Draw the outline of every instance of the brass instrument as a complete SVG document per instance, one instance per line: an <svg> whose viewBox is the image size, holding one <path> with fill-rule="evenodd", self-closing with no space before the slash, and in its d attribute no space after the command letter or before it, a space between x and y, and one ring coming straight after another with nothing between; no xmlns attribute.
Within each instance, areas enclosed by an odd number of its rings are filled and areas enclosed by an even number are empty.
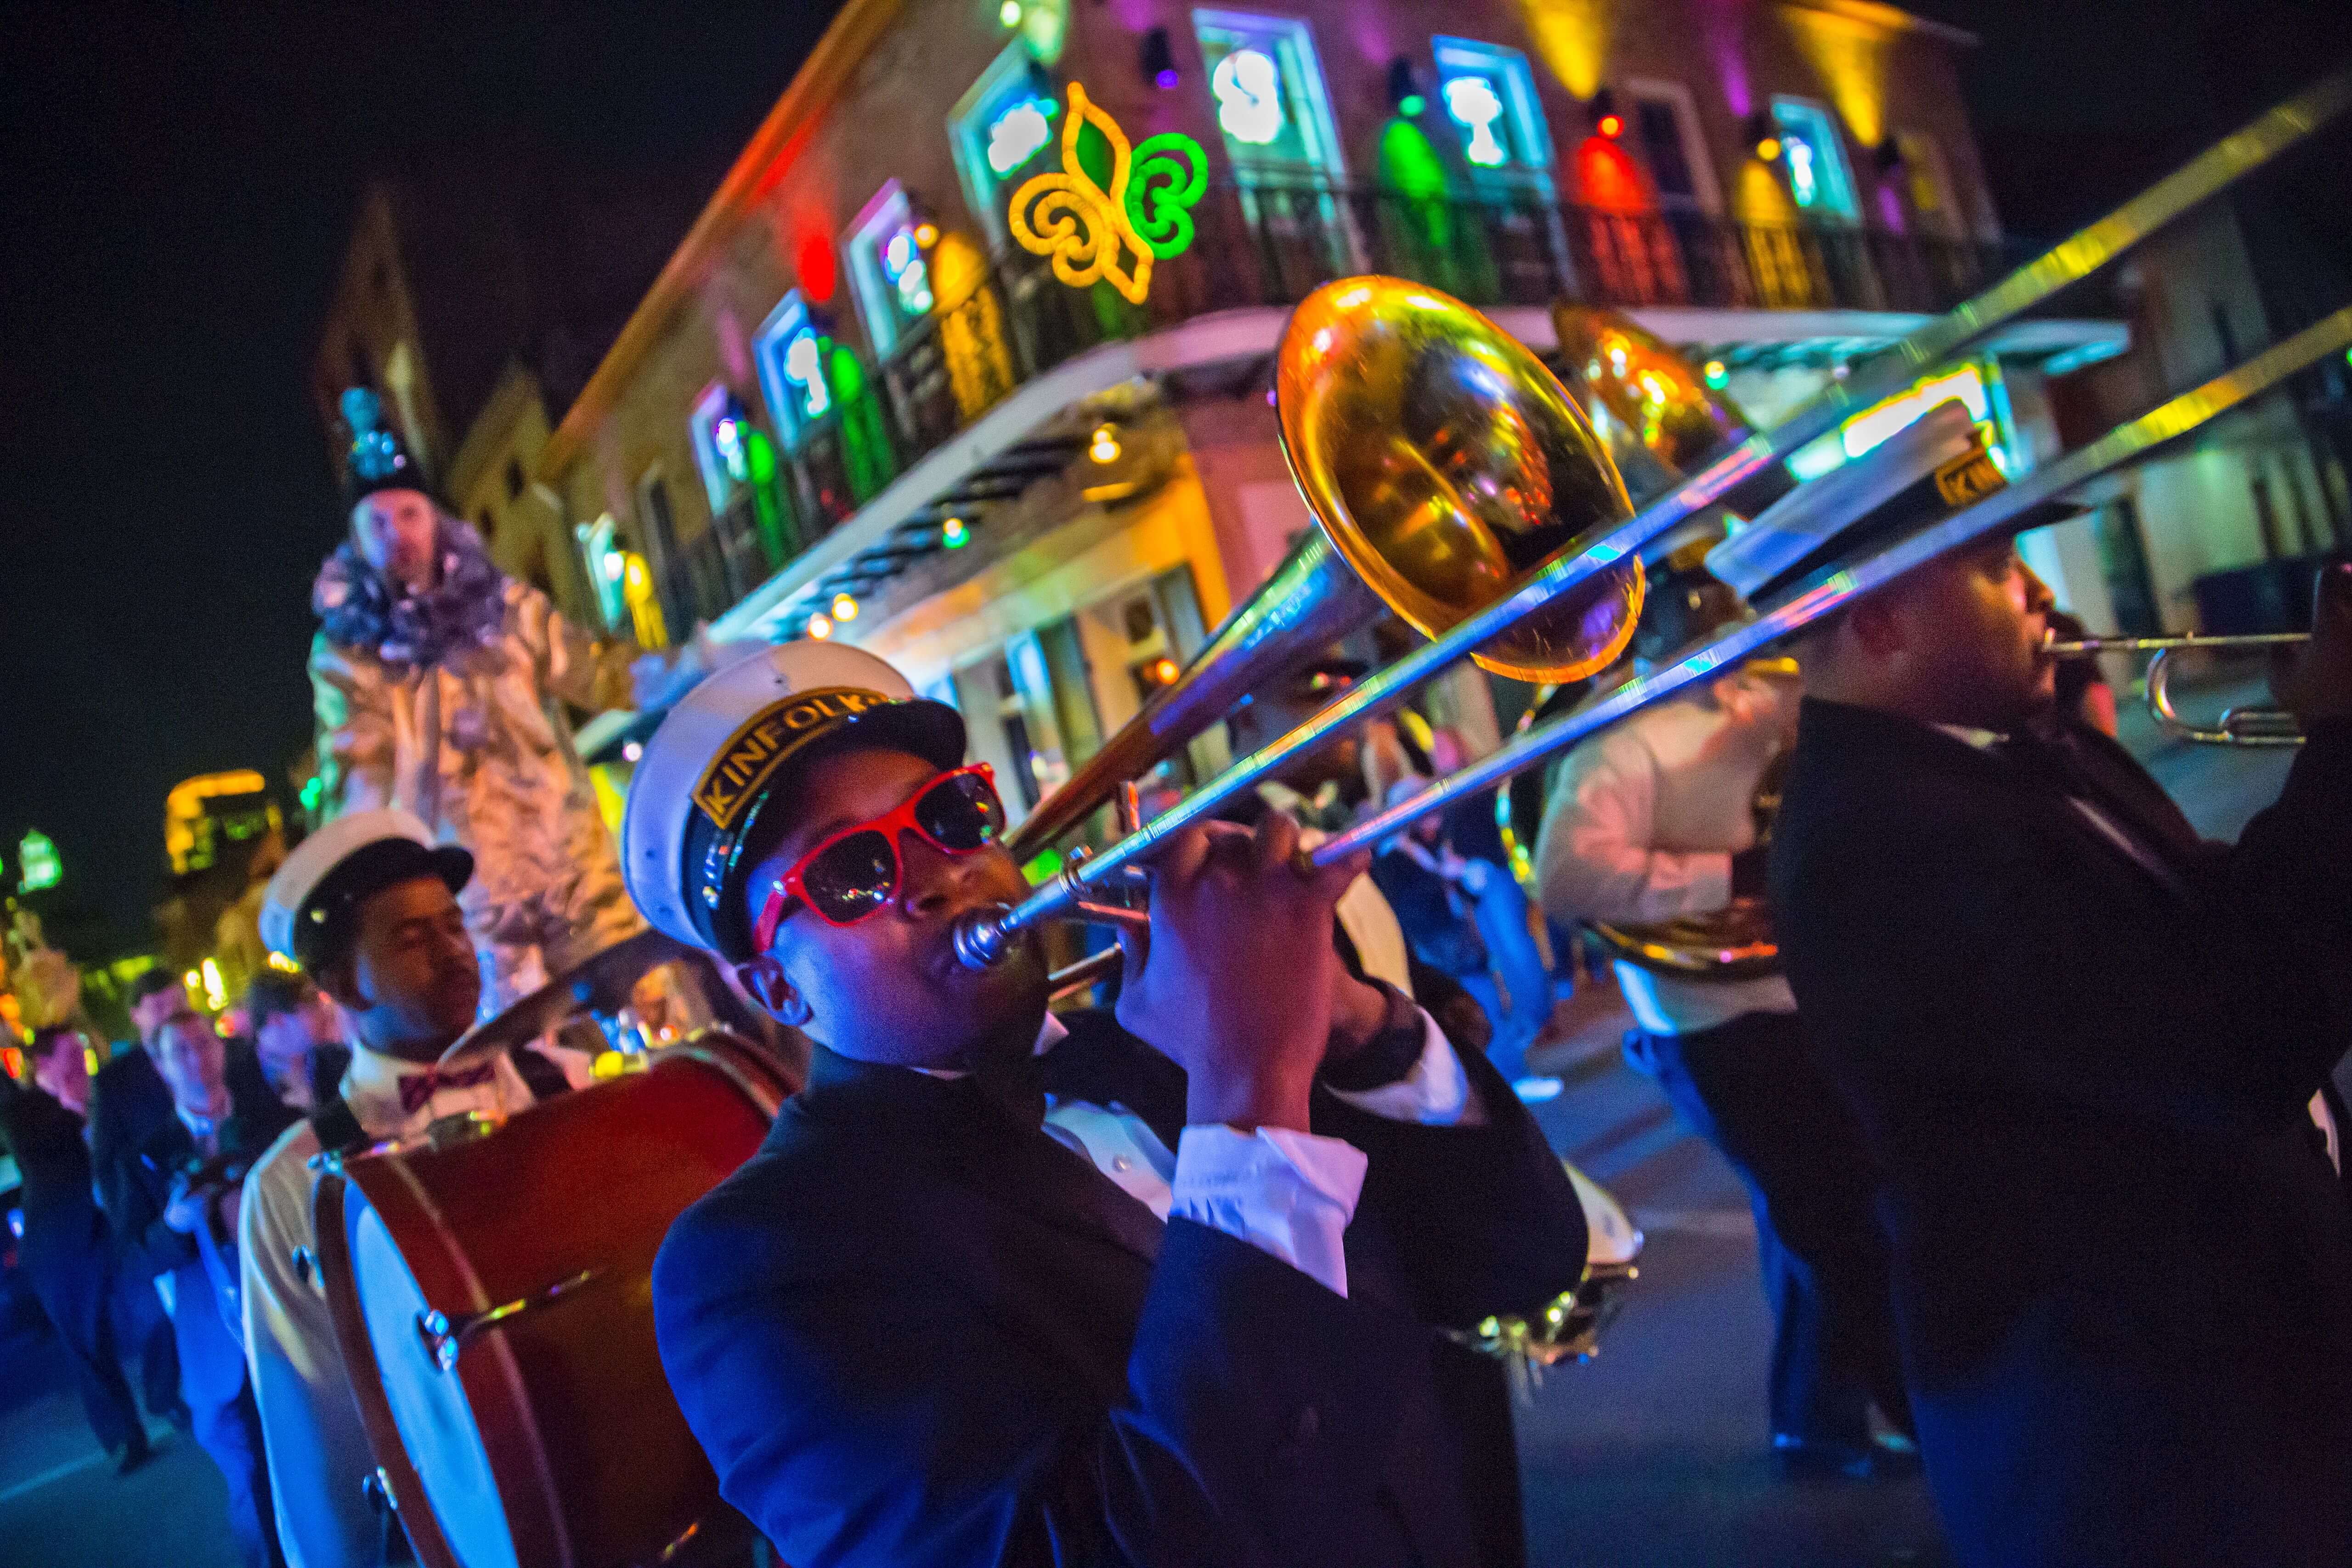
<svg viewBox="0 0 2352 1568"><path fill-rule="evenodd" d="M1827 388L1780 423L1723 448L1629 518L1622 483L1574 404L1531 356L1470 309L1420 286L1388 279L1347 279L1318 289L1295 314L1278 353L1276 389L1285 453L1336 554L1431 639L1100 853L1071 862L1014 907L966 914L955 929L957 956L975 969L1001 961L1022 931L1039 921L1083 918L1092 892L1140 869L1170 840L1465 656L1519 679L1559 679L1603 667L1629 637L1642 598L1641 552L1850 416L1895 395L2352 110L2352 70L2340 70L2242 128L2129 202ZM1323 842L1307 858L1328 866L1549 758L1638 710L1712 679L1925 563L2015 525L2033 509L2167 446L2352 345L2350 306L2132 421L1923 527L1802 579L1759 613L1605 694L1524 731L1496 752ZM1244 628L1226 659L1251 663L1247 679L1204 657L1194 685L1243 693L1273 664L1253 649L1281 647L1293 605L1260 594L1235 615ZM1523 1320L1487 1320L1475 1331L1481 1344L1528 1359L1561 1343L1574 1319L1572 1297ZM1310 612L1345 587L1309 544L1276 575L1300 584L1297 613ZM1112 791L1097 784L1091 800L1060 815L1072 823Z"/></svg>
<svg viewBox="0 0 2352 1568"><path fill-rule="evenodd" d="M1545 563L1574 552L1631 515L1631 502L1611 458L1568 391L1532 353L1471 308L1417 283L1365 276L1323 287L1299 306L1284 335L1276 375L1281 441L1287 463L1318 521L1255 595L1229 615L1184 669L1017 827L1007 845L1023 860L1061 837L1136 778L1234 710L1273 677L1390 610L1431 637L1509 596ZM1642 564L1630 557L1472 655L1485 668L1526 680L1574 679L1613 662L1633 632L1643 596Z"/></svg>
<svg viewBox="0 0 2352 1568"><path fill-rule="evenodd" d="M1713 451L1747 438L1750 423L1735 405L1708 387L1702 374L1676 351L1618 311L1562 300L1550 311L1561 359L1588 396L1595 425L1640 491L1654 492L1681 481ZM1661 973L1693 980L1743 980L1778 973L1780 952L1764 899L1740 895L1720 910L1654 922L1582 921L1615 957ZM1525 778L1496 793L1496 809L1515 874L1539 909L1541 900L1531 856L1548 792L1539 776L1530 790ZM1774 466L1741 485L1721 503L1727 510L1752 516L1793 487L1784 469ZM1769 839L1778 784L1760 782L1757 806L1759 842ZM1795 674L1792 660L1770 660L1780 673ZM1523 731L1540 710L1540 700L1520 721Z"/></svg>
<svg viewBox="0 0 2352 1568"><path fill-rule="evenodd" d="M2048 642L2047 651L2058 658L2095 657L2105 653L2150 652L2154 655L2143 671L2146 704L2156 723L2168 735L2195 743L2243 747L2294 746L2305 740L2294 715L2278 708L2259 707L2226 709L2213 727L2200 727L2180 717L2171 702L2168 684L2171 655L2190 650L2236 651L2284 647L2307 641L2306 632L2153 637L2106 637Z"/></svg>

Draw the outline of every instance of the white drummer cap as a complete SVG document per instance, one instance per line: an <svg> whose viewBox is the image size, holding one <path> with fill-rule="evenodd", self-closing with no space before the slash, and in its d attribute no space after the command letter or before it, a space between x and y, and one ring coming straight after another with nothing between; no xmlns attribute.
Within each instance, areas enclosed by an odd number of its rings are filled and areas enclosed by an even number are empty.
<svg viewBox="0 0 2352 1568"><path fill-rule="evenodd" d="M1979 427L1958 399L1948 399L1861 458L1788 493L1706 555L1706 569L1761 609L1776 607L1769 602L1829 567L1842 565L1945 520L2005 488L2008 482ZM2011 536L2081 514L2082 507L2052 500L2028 508L2002 524L2002 534Z"/></svg>
<svg viewBox="0 0 2352 1568"><path fill-rule="evenodd" d="M945 770L962 762L964 724L953 707L917 697L907 679L887 662L861 649L827 642L800 641L773 647L725 667L700 682L673 708L646 745L633 776L622 833L623 876L631 897L653 927L679 941L738 960L748 956L747 916L738 906L744 847L791 771L787 766L855 743L906 751Z"/></svg>
<svg viewBox="0 0 2352 1568"><path fill-rule="evenodd" d="M375 891L421 876L439 877L455 894L470 879L474 858L461 847L436 845L425 824L410 813L394 807L352 812L337 817L301 840L268 882L257 926L264 943L272 951L309 969L331 953L344 937L360 903Z"/></svg>

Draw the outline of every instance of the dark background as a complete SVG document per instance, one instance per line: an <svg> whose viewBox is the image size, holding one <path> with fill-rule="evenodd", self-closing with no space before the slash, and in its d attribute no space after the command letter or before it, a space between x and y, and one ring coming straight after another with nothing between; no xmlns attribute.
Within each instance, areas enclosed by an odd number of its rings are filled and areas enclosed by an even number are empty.
<svg viewBox="0 0 2352 1568"><path fill-rule="evenodd" d="M309 740L309 584L342 528L330 453L306 391L308 362L361 184L373 172L436 174L515 160L593 180L605 168L668 182L697 207L779 94L834 8L823 0L646 6L0 6L0 856L13 889L16 839L33 824L56 838L66 869L55 929L87 960L142 943L162 874L162 802L172 784L202 771L252 766L276 780ZM1918 0L1914 9L1982 35L1965 78L2005 225L2031 237L2061 234L2310 77L2346 48L2350 5L2333 0L2059 4ZM2340 233L2321 227L2317 246L2343 258Z"/></svg>

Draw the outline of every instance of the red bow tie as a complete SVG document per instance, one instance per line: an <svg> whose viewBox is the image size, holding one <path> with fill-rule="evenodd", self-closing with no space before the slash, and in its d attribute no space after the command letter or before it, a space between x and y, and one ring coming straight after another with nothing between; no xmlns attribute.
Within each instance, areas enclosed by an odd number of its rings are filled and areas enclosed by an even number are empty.
<svg viewBox="0 0 2352 1568"><path fill-rule="evenodd" d="M439 1089L475 1088L492 1081L495 1076L495 1061L489 1061L474 1068L445 1071L435 1069L401 1077L397 1081L404 1113L413 1113L426 1105Z"/></svg>

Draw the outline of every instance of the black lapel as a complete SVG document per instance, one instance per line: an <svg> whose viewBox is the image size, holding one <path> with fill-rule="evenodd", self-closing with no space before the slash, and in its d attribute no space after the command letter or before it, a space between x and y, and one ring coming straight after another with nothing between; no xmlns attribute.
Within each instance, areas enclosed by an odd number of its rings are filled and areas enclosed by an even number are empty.
<svg viewBox="0 0 2352 1568"><path fill-rule="evenodd" d="M1891 781L1887 764L1916 766L1926 773L1956 775L2013 800L2021 815L2031 814L2073 842L2087 846L2105 863L2129 867L2137 879L2177 898L2181 889L2165 876L2178 859L2170 835L2149 836L2144 845L2161 870L2141 862L2087 820L2058 785L2032 775L2013 759L1969 743L1929 724L1810 696L1803 700L1800 730L1828 741L1825 750L1839 757L1838 772L1878 781L1861 788L1883 787ZM2099 788L2095 805L2116 811L2118 826L2127 833L2143 834L2143 816L2116 803L2114 788ZM2111 757L2102 757L2090 782L2099 784L2122 772ZM2161 789L2149 780L2147 786L2161 797ZM2124 752L2129 772L2138 771ZM2092 749L2077 750L2078 760Z"/></svg>
<svg viewBox="0 0 2352 1568"><path fill-rule="evenodd" d="M1065 1014L1062 1021L1070 1033L1045 1057L1045 1089L1057 1099L1087 1100L1107 1107L1118 1105L1143 1121L1172 1152L1186 1121L1186 1074L1174 1062L1120 1028L1110 1010L1096 1008Z"/></svg>
<svg viewBox="0 0 2352 1568"><path fill-rule="evenodd" d="M855 1136L901 1141L913 1157L928 1159L955 1183L1052 1226L1102 1239L1147 1261L1156 1259L1163 1226L1158 1219L1084 1159L1034 1125L1024 1126L970 1079L940 1079L908 1068L853 1061L817 1045L813 1048L808 1084L795 1102L802 1116Z"/></svg>

